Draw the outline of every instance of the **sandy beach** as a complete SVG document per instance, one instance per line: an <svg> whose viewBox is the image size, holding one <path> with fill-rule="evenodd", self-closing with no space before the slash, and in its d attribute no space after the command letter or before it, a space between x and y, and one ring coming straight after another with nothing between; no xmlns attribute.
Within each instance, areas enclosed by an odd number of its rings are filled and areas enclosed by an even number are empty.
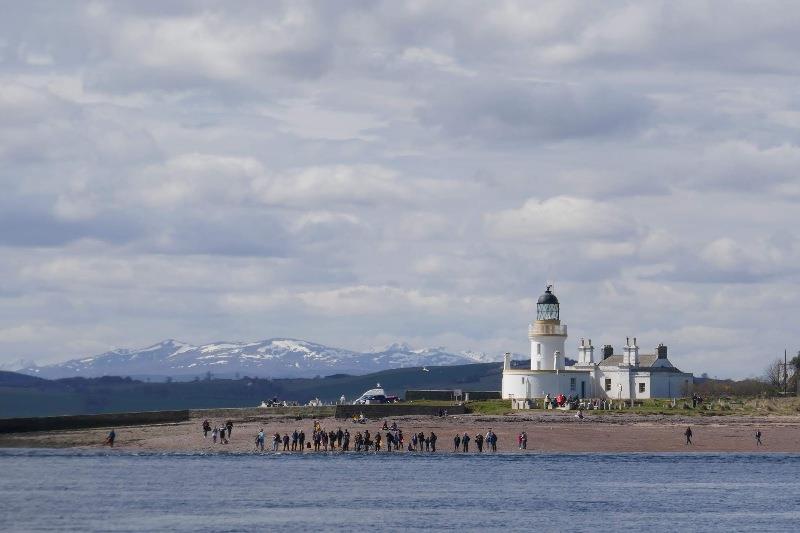
<svg viewBox="0 0 800 533"><path fill-rule="evenodd" d="M735 416L691 417L652 415L610 414L591 416L579 421L571 413L526 413L500 416L460 415L443 418L433 417L407 416L385 419L390 424L395 421L404 434L406 446L413 432L436 433L438 437L437 452L453 451L453 436L466 432L472 437L479 433L485 434L491 428L498 436L498 453L518 452L517 435L524 430L528 435L528 453L545 452L781 452L800 453L800 416ZM267 435L266 448L270 447L272 435L277 432L283 435L301 427L310 436L313 419L296 420L288 415L238 418L232 417L235 429L228 445L213 444L211 437L204 438L201 427L204 416L183 423L115 428L118 450L189 452L254 452L254 437L262 427ZM109 430L105 428L24 433L0 435L0 447L100 448ZM333 418L324 418L319 420L325 430L348 429L351 434L367 429L373 434L381 429L384 419L373 420L364 425ZM683 434L687 425L692 427L694 445L686 446ZM754 435L756 429L761 429L764 446L756 446ZM228 418L208 418L212 426L224 423ZM472 454L475 449L474 441L470 447Z"/></svg>

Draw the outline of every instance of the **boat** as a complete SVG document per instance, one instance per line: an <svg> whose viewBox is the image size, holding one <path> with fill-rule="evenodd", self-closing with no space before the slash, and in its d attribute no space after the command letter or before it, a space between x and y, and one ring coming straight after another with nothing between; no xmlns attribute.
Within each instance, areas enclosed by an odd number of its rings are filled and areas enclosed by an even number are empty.
<svg viewBox="0 0 800 533"><path fill-rule="evenodd" d="M383 404L388 402L385 391L378 382L376 388L370 389L365 392L352 403L355 405Z"/></svg>

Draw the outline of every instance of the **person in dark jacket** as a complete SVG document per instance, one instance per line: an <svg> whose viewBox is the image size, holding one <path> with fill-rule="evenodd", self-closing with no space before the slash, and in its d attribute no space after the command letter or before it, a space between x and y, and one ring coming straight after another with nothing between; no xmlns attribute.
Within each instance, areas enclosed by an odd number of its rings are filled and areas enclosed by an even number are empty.
<svg viewBox="0 0 800 533"><path fill-rule="evenodd" d="M436 452L436 443L437 437L435 433L431 432L428 441L429 439L430 445L430 451L432 452Z"/></svg>
<svg viewBox="0 0 800 533"><path fill-rule="evenodd" d="M461 441L461 437L460 434L456 434L453 440L454 444L454 452L458 452L459 450L460 445Z"/></svg>
<svg viewBox="0 0 800 533"><path fill-rule="evenodd" d="M685 445L692 445L692 432L691 428L687 426L687 427L684 433L686 440Z"/></svg>
<svg viewBox="0 0 800 533"><path fill-rule="evenodd" d="M478 433L474 438L476 446L477 446L478 450L478 452L482 452L483 450L483 444L484 438L482 434Z"/></svg>
<svg viewBox="0 0 800 533"><path fill-rule="evenodd" d="M463 448L463 452L468 453L469 449L469 443L470 439L469 435L465 432L462 437L461 439Z"/></svg>

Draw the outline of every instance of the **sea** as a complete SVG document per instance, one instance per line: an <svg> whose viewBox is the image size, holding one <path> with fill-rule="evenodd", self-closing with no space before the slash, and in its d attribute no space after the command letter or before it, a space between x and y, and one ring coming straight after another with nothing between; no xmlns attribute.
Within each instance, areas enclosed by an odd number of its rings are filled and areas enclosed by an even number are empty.
<svg viewBox="0 0 800 533"><path fill-rule="evenodd" d="M0 449L0 528L4 531L155 531L206 532L263 531L363 531L372 532L416 530L489 531L772 531L800 531L800 454L650 454L646 453L518 454L387 453L375 454L263 454L133 453L124 451Z"/></svg>

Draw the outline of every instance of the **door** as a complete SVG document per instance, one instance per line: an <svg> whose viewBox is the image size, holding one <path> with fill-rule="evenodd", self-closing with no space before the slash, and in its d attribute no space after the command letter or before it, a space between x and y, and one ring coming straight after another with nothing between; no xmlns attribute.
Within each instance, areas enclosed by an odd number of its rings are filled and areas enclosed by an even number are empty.
<svg viewBox="0 0 800 533"><path fill-rule="evenodd" d="M585 381L581 381L581 398L584 398L585 396Z"/></svg>

